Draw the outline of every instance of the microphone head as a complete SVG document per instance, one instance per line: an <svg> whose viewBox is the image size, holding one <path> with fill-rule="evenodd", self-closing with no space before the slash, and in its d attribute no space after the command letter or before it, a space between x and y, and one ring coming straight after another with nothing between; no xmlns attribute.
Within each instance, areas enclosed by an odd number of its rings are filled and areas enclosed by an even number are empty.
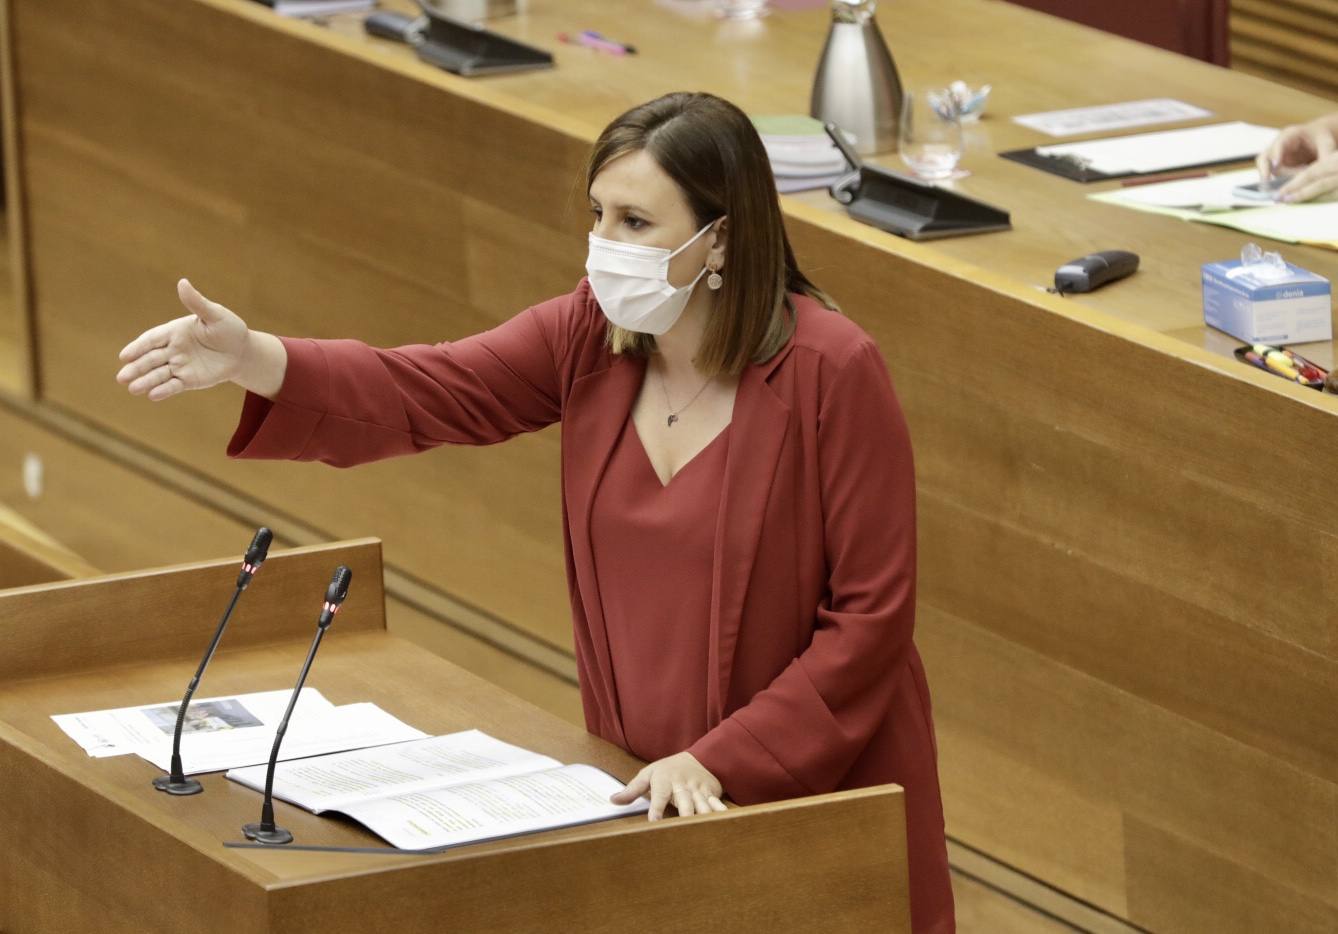
<svg viewBox="0 0 1338 934"><path fill-rule="evenodd" d="M351 570L346 566L340 565L335 570L331 581L326 593L325 602L330 605L336 607L342 604L347 597L352 575Z"/></svg>
<svg viewBox="0 0 1338 934"><path fill-rule="evenodd" d="M267 527L259 527L246 553L244 562L254 568L258 568L265 561L273 536L271 530Z"/></svg>

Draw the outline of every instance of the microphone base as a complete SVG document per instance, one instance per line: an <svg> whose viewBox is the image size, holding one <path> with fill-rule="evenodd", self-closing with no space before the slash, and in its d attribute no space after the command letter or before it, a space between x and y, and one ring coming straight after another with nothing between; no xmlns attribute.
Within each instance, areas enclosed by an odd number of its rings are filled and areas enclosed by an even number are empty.
<svg viewBox="0 0 1338 934"><path fill-rule="evenodd" d="M184 778L180 780L174 780L170 775L157 777L153 781L153 785L156 789L174 795L185 796L202 793L203 788L199 781L193 778Z"/></svg>
<svg viewBox="0 0 1338 934"><path fill-rule="evenodd" d="M294 839L292 833L282 828L275 826L271 829L265 829L263 824L258 822L244 825L242 829L246 838L260 843L274 845L281 845L289 843Z"/></svg>

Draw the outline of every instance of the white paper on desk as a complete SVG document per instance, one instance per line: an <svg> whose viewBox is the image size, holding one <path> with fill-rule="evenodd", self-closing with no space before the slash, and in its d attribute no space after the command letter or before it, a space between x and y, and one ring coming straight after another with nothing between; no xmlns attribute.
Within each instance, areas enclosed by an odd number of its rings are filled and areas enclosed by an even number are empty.
<svg viewBox="0 0 1338 934"><path fill-rule="evenodd" d="M1103 193L1102 201L1130 206L1141 205L1193 209L1203 211L1227 210L1234 208L1261 208L1269 206L1272 202L1244 198L1232 193L1236 187L1256 183L1259 179L1258 170L1252 168L1210 175L1206 177L1132 186Z"/></svg>
<svg viewBox="0 0 1338 934"><path fill-rule="evenodd" d="M1089 141L1037 147L1037 152L1043 156L1069 157L1080 161L1092 170L1111 175L1149 173L1205 164L1252 158L1264 149L1277 134L1277 129L1241 122L1228 123Z"/></svg>
<svg viewBox="0 0 1338 934"><path fill-rule="evenodd" d="M554 759L496 739L476 729L384 746L284 763L275 769L274 795L318 813L328 810L341 810L370 798L412 793L453 784L471 783L559 767L563 764ZM264 789L267 766L231 769L226 777L259 791Z"/></svg>
<svg viewBox="0 0 1338 934"><path fill-rule="evenodd" d="M146 747L166 744L169 754L180 704L179 700L131 707L52 716L52 720L91 757L108 757L134 753ZM267 729L271 737L286 708L292 693L291 689L230 696L192 699L183 728L183 745L192 734L250 734ZM314 688L304 688L293 715L330 711L334 706Z"/></svg>
<svg viewBox="0 0 1338 934"><path fill-rule="evenodd" d="M1164 98L1125 102L1016 116L1014 122L1054 137L1058 137L1162 123L1183 121L1211 116L1211 111L1177 100Z"/></svg>
<svg viewBox="0 0 1338 934"><path fill-rule="evenodd" d="M1296 204L1277 204L1249 202L1253 207L1202 211L1199 206L1185 206L1168 203L1183 199L1179 197L1131 198L1135 190L1118 189L1089 195L1092 200L1114 204L1140 211L1232 228L1242 232L1287 243L1302 243L1338 250L1338 200ZM1231 176L1254 175L1252 169L1242 173L1224 173Z"/></svg>
<svg viewBox="0 0 1338 934"><path fill-rule="evenodd" d="M1300 243L1338 249L1338 201L1277 205L1250 211L1234 211L1222 214L1203 215L1199 221L1230 227L1245 233L1291 243Z"/></svg>
<svg viewBox="0 0 1338 934"><path fill-rule="evenodd" d="M292 716L280 750L279 762L424 738L427 734L404 723L371 703L357 703L299 716L300 704ZM280 716L263 730L183 736L181 748L184 774L191 775L226 770L268 762ZM171 736L165 743L135 750L137 754L166 772L170 769Z"/></svg>
<svg viewBox="0 0 1338 934"><path fill-rule="evenodd" d="M588 765L570 765L539 772L534 772L486 782L463 784L369 800L340 810L368 826L394 846L403 849L435 848L574 825L645 812L649 806L644 797L622 807L610 804L610 795L623 789L623 783Z"/></svg>

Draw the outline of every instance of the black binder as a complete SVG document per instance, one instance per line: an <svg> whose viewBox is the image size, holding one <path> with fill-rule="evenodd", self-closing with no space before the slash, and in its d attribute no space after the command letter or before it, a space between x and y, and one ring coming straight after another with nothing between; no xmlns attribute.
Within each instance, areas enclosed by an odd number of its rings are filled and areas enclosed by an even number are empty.
<svg viewBox="0 0 1338 934"><path fill-rule="evenodd" d="M1148 172L1124 172L1109 174L1092 169L1081 160L1068 155L1058 156L1042 155L1034 147L1000 152L1000 157L1072 180L1085 183L1143 176L1153 177L1171 172L1215 167L1243 162L1241 158L1234 158L1161 168Z"/></svg>
<svg viewBox="0 0 1338 934"><path fill-rule="evenodd" d="M472 24L444 16L419 0L427 19L427 26L416 43L416 50L420 59L462 76L472 76L553 67L554 61L551 53L525 44Z"/></svg>

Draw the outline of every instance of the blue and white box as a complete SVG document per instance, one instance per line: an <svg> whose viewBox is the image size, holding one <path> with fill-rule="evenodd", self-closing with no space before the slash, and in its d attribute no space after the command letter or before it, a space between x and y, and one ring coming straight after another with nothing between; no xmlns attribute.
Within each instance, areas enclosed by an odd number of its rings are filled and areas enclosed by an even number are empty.
<svg viewBox="0 0 1338 934"><path fill-rule="evenodd" d="M1285 270L1263 263L1244 266L1239 259L1202 265L1203 310L1205 323L1249 343L1279 345L1332 340L1331 284L1325 278L1284 261Z"/></svg>

